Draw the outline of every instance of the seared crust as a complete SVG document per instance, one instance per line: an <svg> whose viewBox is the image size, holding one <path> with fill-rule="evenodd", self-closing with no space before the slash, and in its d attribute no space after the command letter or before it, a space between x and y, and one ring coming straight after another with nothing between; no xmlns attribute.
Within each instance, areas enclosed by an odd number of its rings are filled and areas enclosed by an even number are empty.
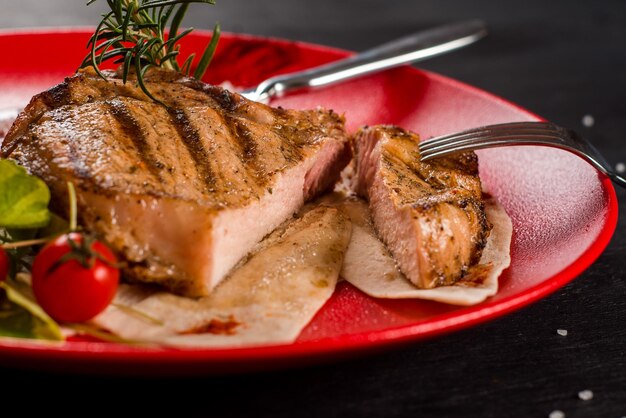
<svg viewBox="0 0 626 418"><path fill-rule="evenodd" d="M88 68L67 79L61 84L34 97L7 134L2 145L2 158L10 157L24 164L35 174L54 184L61 177L72 177L79 187L98 193L132 193L157 197L169 197L197 202L216 208L239 206L266 193L276 174L297 164L317 150L321 142L329 138L343 139L347 143L342 117L329 110L296 111L274 108L247 100L238 94L167 71L154 71L145 77L151 92L168 107L152 102L131 80L125 86L116 73L106 72L108 80L103 80ZM54 153L54 161L50 161L51 155L41 155L49 152ZM108 171L115 172L115 176L102 175Z"/></svg>

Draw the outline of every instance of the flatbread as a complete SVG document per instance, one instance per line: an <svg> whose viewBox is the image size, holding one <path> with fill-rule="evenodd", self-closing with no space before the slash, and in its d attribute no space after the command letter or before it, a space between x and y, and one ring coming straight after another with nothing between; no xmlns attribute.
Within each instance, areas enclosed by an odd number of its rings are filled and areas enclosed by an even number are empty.
<svg viewBox="0 0 626 418"><path fill-rule="evenodd" d="M185 347L233 347L249 345L282 344L292 343L316 313L332 295L339 275L371 297L398 299L413 298L433 300L456 305L471 305L479 303L498 292L498 276L510 265L511 219L493 197L486 201L486 214L493 227L479 264L472 269L464 279L454 285L430 289L418 289L402 275L385 246L377 237L371 222L367 205L364 201L335 194L307 207L300 218L277 229L261 243L255 253L208 297L195 300L149 289L139 285L122 285L112 306L94 320L95 324L126 340Z"/></svg>
<svg viewBox="0 0 626 418"><path fill-rule="evenodd" d="M470 270L464 279L451 286L444 286L432 289L419 289L408 280L398 269L394 260L384 244L378 238L371 222L367 205L364 201L354 198L338 204L352 219L353 227L352 237L344 259L341 276L364 293L377 298L400 299L414 298L432 300L457 305L474 305L497 293L499 276L510 264L510 246L512 235L512 223L504 208L492 197L485 201L486 214L493 227L479 263Z"/></svg>
<svg viewBox="0 0 626 418"><path fill-rule="evenodd" d="M279 229L265 240L256 253L231 274L210 296L195 300L163 292L156 293L138 285L123 285L111 306L94 320L95 324L127 340L148 342L171 346L198 347L233 347L245 345L282 344L292 343L317 312L333 294L350 237L351 225L349 218L336 208L320 206L310 210L287 226Z"/></svg>

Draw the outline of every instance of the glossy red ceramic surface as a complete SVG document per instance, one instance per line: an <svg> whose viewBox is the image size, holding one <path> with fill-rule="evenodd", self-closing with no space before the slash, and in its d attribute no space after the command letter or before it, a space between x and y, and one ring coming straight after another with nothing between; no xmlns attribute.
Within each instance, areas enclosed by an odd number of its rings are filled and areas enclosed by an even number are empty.
<svg viewBox="0 0 626 418"><path fill-rule="evenodd" d="M419 300L378 300L366 296L348 284L341 283L332 298L304 330L296 343L288 345L225 349L173 349L133 347L95 341L77 340L58 345L43 344L20 340L0 340L0 364L27 367L88 372L159 374L237 372L297 365L357 355L471 326L520 308L551 293L576 277L597 258L609 242L617 221L617 202L611 182L575 156L556 149L536 147L514 147L479 151L481 176L486 187L501 201L513 220L512 266L500 277L500 292L477 307L459 307ZM393 123L420 133L423 138L492 123L539 119L535 115L480 90L441 76L405 67L318 91L296 94L277 100L272 104L295 108L328 107L345 114L350 130L365 124ZM5 59L0 60L0 110L25 105L31 96L63 80L64 76L71 75L82 60L90 31L78 30L0 33L0 48ZM235 35L224 35L205 81L216 83L227 80L240 87L249 87L272 75L303 69L347 56L347 52L308 44ZM205 33L188 37L183 53L200 50L207 40Z"/></svg>

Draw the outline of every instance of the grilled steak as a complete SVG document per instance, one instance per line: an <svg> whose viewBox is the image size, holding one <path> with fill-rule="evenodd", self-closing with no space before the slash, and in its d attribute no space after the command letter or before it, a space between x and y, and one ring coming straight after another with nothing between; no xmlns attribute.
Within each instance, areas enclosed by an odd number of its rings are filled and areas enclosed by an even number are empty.
<svg viewBox="0 0 626 418"><path fill-rule="evenodd" d="M98 77L93 70L86 70L66 79L64 83L34 97L9 131L2 145L3 156L12 158L45 181L51 188L55 209L66 211L66 181L72 181L78 190L79 220L85 228L101 237L126 261L125 275L132 279L160 284L172 291L189 296L206 295L257 242L295 212L308 200L334 184L350 157L342 116L326 110L298 111L278 109L247 100L235 93L166 71L154 71L146 76L148 88L162 104L150 100L131 82L124 86L118 74L107 73L108 81Z"/></svg>
<svg viewBox="0 0 626 418"><path fill-rule="evenodd" d="M390 126L377 126L362 129L355 136L357 167L356 186L357 193L369 200L370 209L376 230L391 252L403 273L418 287L427 288L451 284L460 279L470 266L478 262L491 228L485 216L476 155L471 151L454 157L440 158L428 163L419 162L418 135Z"/></svg>

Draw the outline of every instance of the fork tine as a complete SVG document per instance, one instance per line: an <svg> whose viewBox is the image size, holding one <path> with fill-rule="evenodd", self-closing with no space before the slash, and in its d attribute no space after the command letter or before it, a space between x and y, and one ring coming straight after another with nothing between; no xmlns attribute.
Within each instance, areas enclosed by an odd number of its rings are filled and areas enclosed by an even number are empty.
<svg viewBox="0 0 626 418"><path fill-rule="evenodd" d="M598 170L606 175L617 184L626 188L626 178L620 176L612 170L610 165L592 144L574 132L554 124L543 122L518 122L505 124L486 126L443 136L424 141L419 144L420 160L423 161L459 152L509 145L538 145L559 148L570 152L582 158Z"/></svg>
<svg viewBox="0 0 626 418"><path fill-rule="evenodd" d="M464 151L488 148L503 145L521 145L520 143L531 145L533 144L542 145L552 144L555 146L565 144L564 140L560 136L545 134L532 134L520 135L516 133L510 133L506 134L497 134L478 136L458 141L452 142L422 151L420 150L422 161L455 153Z"/></svg>
<svg viewBox="0 0 626 418"><path fill-rule="evenodd" d="M451 145L453 146L463 144L470 141L478 140L482 140L499 137L508 137L512 135L519 137L539 137L544 136L554 138L561 138L558 131L554 131L541 129L526 129L513 132L509 130L487 131L481 131L469 133L463 133L453 137L448 138L444 140L429 141L419 145L420 152L424 152Z"/></svg>
<svg viewBox="0 0 626 418"><path fill-rule="evenodd" d="M481 126L469 129L462 131L440 136L437 138L444 138L457 135L460 133L480 131L488 130L489 131L504 129L508 130L511 129L538 128L542 128L559 129L560 127L549 122L534 122L524 121L522 122L512 122L497 124Z"/></svg>
<svg viewBox="0 0 626 418"><path fill-rule="evenodd" d="M552 124L540 122L539 123L519 122L517 123L511 123L481 127L442 136L423 141L419 145L420 150L426 150L446 143L455 142L460 139L491 134L513 130L517 133L524 134L535 134L548 133L558 135L560 132L559 128Z"/></svg>
<svg viewBox="0 0 626 418"><path fill-rule="evenodd" d="M508 140L513 140L515 139L524 140L543 139L564 142L563 138L554 133L542 131L531 132L533 131L522 132L482 133L469 136L460 136L446 142L433 144L428 147L421 147L419 152L429 152L450 147L455 147L468 144L502 138Z"/></svg>

